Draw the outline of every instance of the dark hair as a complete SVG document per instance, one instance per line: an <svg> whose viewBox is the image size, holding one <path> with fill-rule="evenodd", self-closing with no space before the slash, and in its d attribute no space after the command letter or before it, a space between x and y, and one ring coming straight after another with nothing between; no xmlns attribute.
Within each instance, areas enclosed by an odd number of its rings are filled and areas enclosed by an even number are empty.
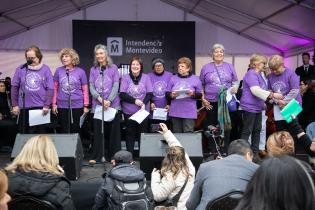
<svg viewBox="0 0 315 210"><path fill-rule="evenodd" d="M139 57L133 57L130 62L130 73L131 71L131 66L133 61L138 61L140 64L141 68L140 72L144 71L143 70L143 62L141 58Z"/></svg>
<svg viewBox="0 0 315 210"><path fill-rule="evenodd" d="M236 154L240 155L245 156L247 152L250 152L252 155L252 152L250 144L249 145L248 141L242 139L238 139L231 142L228 148L228 155Z"/></svg>
<svg viewBox="0 0 315 210"><path fill-rule="evenodd" d="M40 50L37 46L33 45L29 47L25 50L25 58L27 58L27 52L29 51L33 51L35 52L35 56L39 59L39 63L41 63L43 56Z"/></svg>
<svg viewBox="0 0 315 210"><path fill-rule="evenodd" d="M302 55L302 57L306 55L307 56L310 58L310 53L306 52L305 51Z"/></svg>
<svg viewBox="0 0 315 210"><path fill-rule="evenodd" d="M315 210L315 205L314 184L309 170L298 160L289 156L279 156L270 158L262 162L261 166L257 170L248 184L242 199L241 200L235 210L300 210L304 209L311 210Z"/></svg>

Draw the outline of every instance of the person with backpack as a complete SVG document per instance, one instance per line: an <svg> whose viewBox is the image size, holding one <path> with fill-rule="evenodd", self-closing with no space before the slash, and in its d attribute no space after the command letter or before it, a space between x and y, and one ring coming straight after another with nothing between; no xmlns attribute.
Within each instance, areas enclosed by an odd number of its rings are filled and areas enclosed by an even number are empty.
<svg viewBox="0 0 315 210"><path fill-rule="evenodd" d="M132 153L122 150L115 153L113 157L112 162L113 167L105 177L104 181L100 187L96 195L95 200L94 210L153 210L154 204L153 195L149 185L147 185L144 172L139 169L132 164L134 163Z"/></svg>

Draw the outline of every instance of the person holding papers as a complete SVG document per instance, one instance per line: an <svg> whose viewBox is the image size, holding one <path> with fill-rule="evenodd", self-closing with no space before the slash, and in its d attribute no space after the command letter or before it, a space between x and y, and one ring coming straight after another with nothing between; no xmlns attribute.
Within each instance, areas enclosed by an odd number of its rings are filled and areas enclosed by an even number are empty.
<svg viewBox="0 0 315 210"><path fill-rule="evenodd" d="M192 75L192 63L190 59L186 57L182 57L177 61L178 67L178 74L173 76L170 80L167 87L167 96L171 101L169 112L169 116L171 117L171 121L173 126L173 133L194 132L195 119L197 119L197 109L196 100L201 99L202 95L202 88L201 83L198 76Z"/></svg>
<svg viewBox="0 0 315 210"><path fill-rule="evenodd" d="M50 68L46 65L41 62L43 57L43 56L40 50L37 46L31 46L25 50L25 57L27 62L23 65L20 65L16 70L11 85L12 113L18 116L19 133L45 133L45 125L42 124L34 126L30 126L29 121L29 110L40 110L42 114L40 117L47 116L51 103L53 95L53 77Z"/></svg>
<svg viewBox="0 0 315 210"><path fill-rule="evenodd" d="M157 58L152 61L152 65L153 71L149 73L148 74L151 80L153 88L153 95L151 99L151 103L150 106L152 114L152 119L150 120L150 124L151 132L153 132L152 128L154 124L157 125L162 122L166 123L167 115L169 108L170 101L168 100L167 99L165 94L166 92L167 85L171 78L173 74L165 70L164 64L164 60L160 58ZM166 120L162 119L164 115L163 114L165 114ZM158 113L163 113L161 114L163 115L158 115Z"/></svg>
<svg viewBox="0 0 315 210"><path fill-rule="evenodd" d="M131 71L126 75L124 75L121 81L120 90L120 96L122 103L122 109L126 125L126 147L129 152L133 153L135 141L139 141L141 132L147 132L148 126L148 120L144 119L140 124L133 120L129 119L131 116L140 110L146 110L148 113L150 110L150 104L149 102L153 94L152 85L149 76L143 73L143 64L141 58L137 57L133 57L130 63L130 67Z"/></svg>
<svg viewBox="0 0 315 210"><path fill-rule="evenodd" d="M269 89L276 93L280 93L285 97L281 100L272 100L274 106L273 107L274 114L276 126L277 131L287 130L287 123L280 114L280 110L293 99L296 99L301 105L302 99L300 94L299 83L299 78L294 71L289 69L284 66L284 60L282 56L278 55L273 55L269 60L268 64L270 69L271 69L271 73L268 78L269 82Z"/></svg>
<svg viewBox="0 0 315 210"><path fill-rule="evenodd" d="M85 71L77 66L79 63L79 56L75 50L70 48L65 48L60 51L59 56L63 66L56 69L54 76L54 94L52 104L52 110L54 114L58 116L60 125L60 133L80 133L80 128L79 124L81 114L89 112L88 105L89 107L89 97L87 80Z"/></svg>
<svg viewBox="0 0 315 210"><path fill-rule="evenodd" d="M92 159L88 162L93 165L97 162L102 162L103 156L108 161L110 161L112 157L117 151L121 150L120 120L121 110L118 92L119 86L119 75L117 66L113 62L107 51L106 46L99 44L95 46L94 51L95 58L94 65L90 71L89 85L91 94L93 98L92 103L92 113L94 113L94 138ZM103 134L102 132L102 103L104 108L104 123ZM113 117L108 117L109 114Z"/></svg>

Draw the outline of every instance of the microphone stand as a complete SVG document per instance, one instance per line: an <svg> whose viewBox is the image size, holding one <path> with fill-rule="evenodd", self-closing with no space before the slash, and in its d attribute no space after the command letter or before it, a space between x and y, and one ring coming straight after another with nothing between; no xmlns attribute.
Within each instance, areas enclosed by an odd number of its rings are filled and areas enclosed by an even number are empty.
<svg viewBox="0 0 315 210"><path fill-rule="evenodd" d="M26 121L26 117L25 102L25 92L27 80L26 81L27 77L27 75L29 68L28 70L28 65L26 65L25 69L26 71L24 77L24 83L25 81L22 93L22 101L23 115L22 113L23 117L22 125L23 129L22 127L22 133L25 134Z"/></svg>
<svg viewBox="0 0 315 210"><path fill-rule="evenodd" d="M101 131L102 135L102 139L101 143L102 141L101 147L102 145L102 156L101 161L104 162L105 162L104 151L104 137L105 139L104 132L104 97L103 99L104 95L104 70L102 66L100 64L100 73L102 78L101 87L101 91L102 107L102 123L101 127L102 125Z"/></svg>
<svg viewBox="0 0 315 210"><path fill-rule="evenodd" d="M66 72L68 84L68 132L70 135L71 131L71 126L73 123L72 107L71 104L71 93L70 84L69 73L69 69L66 69Z"/></svg>

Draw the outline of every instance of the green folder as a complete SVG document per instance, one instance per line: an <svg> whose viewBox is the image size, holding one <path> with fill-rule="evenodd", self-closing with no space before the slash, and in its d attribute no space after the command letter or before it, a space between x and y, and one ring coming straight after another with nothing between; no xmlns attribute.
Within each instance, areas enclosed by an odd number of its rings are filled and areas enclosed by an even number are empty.
<svg viewBox="0 0 315 210"><path fill-rule="evenodd" d="M293 99L281 110L281 114L288 124L289 123L292 121L292 116L297 117L297 116L302 110L302 108L298 102L294 99Z"/></svg>

